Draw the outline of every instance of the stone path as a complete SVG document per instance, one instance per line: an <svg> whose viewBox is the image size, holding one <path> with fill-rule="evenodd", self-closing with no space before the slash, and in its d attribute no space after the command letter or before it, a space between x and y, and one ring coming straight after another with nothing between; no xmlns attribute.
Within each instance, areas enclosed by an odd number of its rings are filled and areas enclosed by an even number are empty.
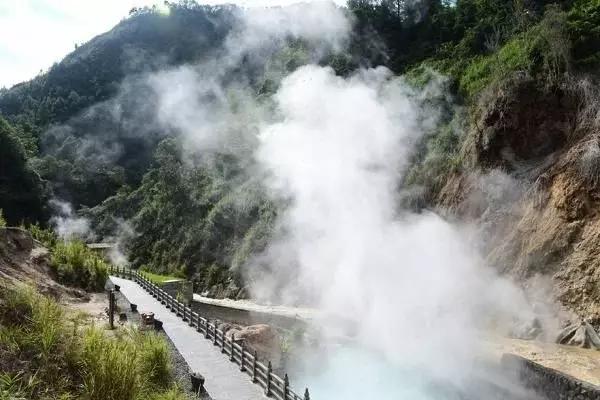
<svg viewBox="0 0 600 400"><path fill-rule="evenodd" d="M252 383L249 376L239 370L239 366L229 361L211 341L207 340L192 327L178 317L145 291L136 283L126 279L110 276L111 281L120 286L122 294L132 303L137 304L139 312L153 312L158 319L162 321L164 330L189 365L192 371L198 372L204 376L206 381L204 386L213 400L266 400L262 388Z"/></svg>

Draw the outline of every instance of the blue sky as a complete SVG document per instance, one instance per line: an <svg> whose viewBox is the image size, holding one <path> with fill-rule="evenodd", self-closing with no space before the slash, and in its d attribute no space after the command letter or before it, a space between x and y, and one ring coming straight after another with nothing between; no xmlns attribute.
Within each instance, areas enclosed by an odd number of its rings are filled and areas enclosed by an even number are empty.
<svg viewBox="0 0 600 400"><path fill-rule="evenodd" d="M152 0L0 0L0 87L9 87L15 84L32 78L40 72L48 69L54 62L59 61L67 54L73 50L76 43L80 44L111 28L127 15L130 9L136 6L162 4L162 1ZM198 3L215 4L226 2L250 7L291 4L300 0L199 0ZM344 0L336 0L337 3L344 4Z"/></svg>

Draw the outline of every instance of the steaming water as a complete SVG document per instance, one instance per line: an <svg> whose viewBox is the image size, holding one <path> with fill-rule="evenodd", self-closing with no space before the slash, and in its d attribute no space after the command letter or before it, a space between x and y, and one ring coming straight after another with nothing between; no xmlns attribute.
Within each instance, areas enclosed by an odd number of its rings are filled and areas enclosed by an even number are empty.
<svg viewBox="0 0 600 400"><path fill-rule="evenodd" d="M445 399L449 400L457 398L441 393L440 389L435 387L425 372L417 372L416 370L406 369L388 362L380 355L363 350L347 348L337 350L328 360L318 366L316 373L309 377L311 393L315 399L367 399L390 400L403 399L422 400Z"/></svg>
<svg viewBox="0 0 600 400"><path fill-rule="evenodd" d="M384 355L353 347L343 347L325 357L308 358L305 367L310 370L305 377L310 384L311 398L331 400L335 399L418 400L514 400L519 399L540 400L537 395L523 389L513 374L490 364L478 363L475 369L469 369L466 365L461 379L454 381L432 378L426 365L421 368L399 365L386 360Z"/></svg>

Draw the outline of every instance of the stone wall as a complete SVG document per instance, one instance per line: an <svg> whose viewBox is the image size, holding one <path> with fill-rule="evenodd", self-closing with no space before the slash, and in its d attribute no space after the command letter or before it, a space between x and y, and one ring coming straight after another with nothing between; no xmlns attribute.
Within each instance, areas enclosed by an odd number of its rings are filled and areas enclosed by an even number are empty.
<svg viewBox="0 0 600 400"><path fill-rule="evenodd" d="M517 374L520 381L528 388L533 390L544 398L550 400L600 400L600 387L591 384L580 380L553 369L545 367L532 361L516 355L510 354L504 354L502 358L502 365L508 370Z"/></svg>

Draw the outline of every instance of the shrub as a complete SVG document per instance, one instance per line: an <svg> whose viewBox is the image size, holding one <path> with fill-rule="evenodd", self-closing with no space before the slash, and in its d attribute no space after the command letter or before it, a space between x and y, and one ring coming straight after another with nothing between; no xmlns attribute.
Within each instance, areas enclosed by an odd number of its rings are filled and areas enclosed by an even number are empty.
<svg viewBox="0 0 600 400"><path fill-rule="evenodd" d="M4 210L0 209L0 228L8 226L7 225L6 220L5 220L3 215L3 211Z"/></svg>
<svg viewBox="0 0 600 400"><path fill-rule="evenodd" d="M88 290L97 291L101 291L108 277L108 266L104 260L98 255L87 248L85 244L79 241L72 241L70 242L58 242L55 246L52 255L51 265L59 282L80 287Z"/></svg>
<svg viewBox="0 0 600 400"><path fill-rule="evenodd" d="M493 82L505 79L516 72L525 72L535 76L539 76L552 85L557 83L564 72L568 71L570 60L570 43L568 38L566 14L557 7L548 7L541 21L527 31L515 36L497 51L489 55L475 57L461 75L459 81L460 90L468 97L472 97L476 95Z"/></svg>
<svg viewBox="0 0 600 400"><path fill-rule="evenodd" d="M30 224L27 228L31 234L34 239L40 242L49 249L53 249L57 242L58 238L56 234L53 230L49 229L42 228L41 226L37 224Z"/></svg>

